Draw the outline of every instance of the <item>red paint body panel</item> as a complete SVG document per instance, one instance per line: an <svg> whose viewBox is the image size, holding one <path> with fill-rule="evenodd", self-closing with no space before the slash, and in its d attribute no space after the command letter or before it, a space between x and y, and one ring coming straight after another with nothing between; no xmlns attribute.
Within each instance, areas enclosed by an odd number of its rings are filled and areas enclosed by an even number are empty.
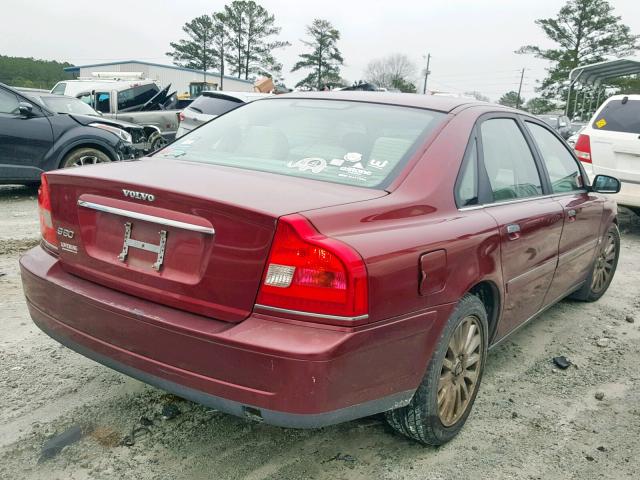
<svg viewBox="0 0 640 480"><path fill-rule="evenodd" d="M599 238L615 218L615 203L592 193L578 193L458 210L454 197L454 186L472 129L483 113L508 110L485 104L466 105L462 100L377 94L363 95L342 92L331 98L405 105L449 112L446 119L385 191L176 160L146 160L50 173L54 225L77 232L78 254L62 251L57 259L37 246L21 259L24 288L33 320L56 339L173 384L244 405L295 415L314 415L349 409L408 391L410 396L420 382L450 314L458 300L481 282L491 286L495 294L495 342L584 281ZM279 216L300 212L321 235L338 240L354 250L364 260L368 282L368 314L350 326L349 320L318 323L311 317L285 312L270 312L254 305ZM214 235L168 228L166 265L159 273L148 267L155 255L145 251L133 251L125 263L115 258L122 247L125 217L78 207L78 199L216 229ZM156 244L159 225L135 219L132 237ZM153 204L122 196L123 188L156 195ZM393 402L358 411L368 414L399 406ZM521 232L511 236L506 228L516 222ZM576 221L566 219L569 210L577 210ZM312 94L303 98L329 98L324 94Z"/></svg>

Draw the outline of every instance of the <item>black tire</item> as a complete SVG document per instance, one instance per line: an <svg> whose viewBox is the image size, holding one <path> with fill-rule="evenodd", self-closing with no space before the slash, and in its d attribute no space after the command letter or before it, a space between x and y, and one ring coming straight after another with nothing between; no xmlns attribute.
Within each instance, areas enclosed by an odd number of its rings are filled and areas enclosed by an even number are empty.
<svg viewBox="0 0 640 480"><path fill-rule="evenodd" d="M442 333L422 381L408 405L385 413L386 420L393 429L406 436L423 444L436 446L446 443L458 434L468 418L477 394L483 374L488 344L488 321L485 307L479 298L468 293L459 302L449 319ZM440 417L438 409L438 389L440 377L445 370L443 366L454 332L468 318L477 319L477 324L481 338L479 345L477 376L472 392L461 416L453 423L449 425L445 425Z"/></svg>
<svg viewBox="0 0 640 480"><path fill-rule="evenodd" d="M159 135L152 139L150 143L149 153L153 153L159 150L165 146L166 146L168 142L160 135Z"/></svg>
<svg viewBox="0 0 640 480"><path fill-rule="evenodd" d="M608 289L616 271L619 257L620 245L620 234L616 224L612 224L605 234L598 248L598 252L594 260L589 274L583 286L568 297L572 299L589 302L593 302L599 300ZM603 284L597 281L598 272L604 263L609 267L604 267L607 272L607 277ZM607 253L607 248L612 244L614 248L613 256Z"/></svg>
<svg viewBox="0 0 640 480"><path fill-rule="evenodd" d="M67 168L100 163L107 163L113 160L103 152L94 148L86 147L81 147L69 152L64 158L61 163L60 168Z"/></svg>

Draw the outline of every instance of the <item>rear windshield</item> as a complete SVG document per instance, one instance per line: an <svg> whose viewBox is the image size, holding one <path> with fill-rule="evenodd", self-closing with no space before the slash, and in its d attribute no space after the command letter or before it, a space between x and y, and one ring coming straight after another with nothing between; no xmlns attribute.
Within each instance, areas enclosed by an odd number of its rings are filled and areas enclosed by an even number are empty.
<svg viewBox="0 0 640 480"><path fill-rule="evenodd" d="M190 104L188 108L202 114L213 115L221 115L239 106L243 103L241 100L210 97L202 95L197 98Z"/></svg>
<svg viewBox="0 0 640 480"><path fill-rule="evenodd" d="M268 172L373 188L383 188L393 180L415 148L435 128L443 121L444 113L421 109L359 102L281 98L255 101L218 118L189 134L159 152L160 157L175 158Z"/></svg>
<svg viewBox="0 0 640 480"><path fill-rule="evenodd" d="M594 121L592 127L597 130L611 131L640 134L640 100L616 99L608 102Z"/></svg>

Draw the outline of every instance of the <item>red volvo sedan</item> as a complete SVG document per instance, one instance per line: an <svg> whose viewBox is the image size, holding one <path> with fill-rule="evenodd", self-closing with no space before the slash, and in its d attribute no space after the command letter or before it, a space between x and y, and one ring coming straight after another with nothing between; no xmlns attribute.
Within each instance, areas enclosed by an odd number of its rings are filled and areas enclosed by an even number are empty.
<svg viewBox="0 0 640 480"><path fill-rule="evenodd" d="M620 241L615 203L601 194L619 191L617 179L598 175L591 184L573 153L555 132L535 117L504 107L460 99L402 94L342 92L286 95L255 101L209 122L147 159L51 172L43 175L39 201L43 242L20 259L25 294L34 323L60 343L114 369L181 396L228 413L287 427L318 427L382 412L397 431L426 444L442 444L456 435L468 417L482 377L488 349L564 296L594 302L607 290L616 269Z"/></svg>

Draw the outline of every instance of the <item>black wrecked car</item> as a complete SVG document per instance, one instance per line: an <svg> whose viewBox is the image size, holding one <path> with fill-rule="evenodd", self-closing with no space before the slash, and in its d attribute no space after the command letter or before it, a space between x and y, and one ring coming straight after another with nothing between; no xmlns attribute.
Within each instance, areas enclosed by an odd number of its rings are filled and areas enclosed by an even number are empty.
<svg viewBox="0 0 640 480"><path fill-rule="evenodd" d="M103 118L93 109L78 99L56 95L22 92L0 83L0 183L6 184L11 183L25 184L38 183L42 172L55 169L135 158L144 155L148 149L148 137L160 133L153 127L144 127L119 121Z"/></svg>

